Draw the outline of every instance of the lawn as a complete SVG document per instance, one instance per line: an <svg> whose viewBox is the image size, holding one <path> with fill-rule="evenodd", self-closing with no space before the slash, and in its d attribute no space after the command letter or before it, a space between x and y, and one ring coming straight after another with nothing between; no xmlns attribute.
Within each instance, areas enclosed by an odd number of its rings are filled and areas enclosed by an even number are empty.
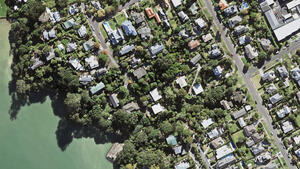
<svg viewBox="0 0 300 169"><path fill-rule="evenodd" d="M235 145L238 145L236 144L239 140L243 139L244 141L246 138L244 135L243 130L241 130L237 132L232 135L232 139Z"/></svg>
<svg viewBox="0 0 300 169"><path fill-rule="evenodd" d="M99 23L99 28L101 33L104 37L106 40L108 37L108 36L102 24L103 23Z"/></svg>
<svg viewBox="0 0 300 169"><path fill-rule="evenodd" d="M0 17L5 17L6 15L7 8L5 4L5 0L0 0Z"/></svg>
<svg viewBox="0 0 300 169"><path fill-rule="evenodd" d="M115 19L118 25L121 26L123 22L127 20L127 19L123 11L121 12L120 13L116 15Z"/></svg>
<svg viewBox="0 0 300 169"><path fill-rule="evenodd" d="M222 47L225 53L230 56L231 54L231 53L228 49L226 44L223 39L221 41Z"/></svg>
<svg viewBox="0 0 300 169"><path fill-rule="evenodd" d="M258 74L253 77L252 78L253 83L255 87L257 90L261 88L262 87L260 83L261 79L261 76L262 75Z"/></svg>
<svg viewBox="0 0 300 169"><path fill-rule="evenodd" d="M297 126L300 127L300 115L297 116L295 121Z"/></svg>
<svg viewBox="0 0 300 169"><path fill-rule="evenodd" d="M116 30L117 26L117 23L113 20L115 19L112 19L108 21L109 24L112 30Z"/></svg>
<svg viewBox="0 0 300 169"><path fill-rule="evenodd" d="M204 1L202 0L198 0L198 4L202 7L206 6L205 5Z"/></svg>
<svg viewBox="0 0 300 169"><path fill-rule="evenodd" d="M232 123L228 124L229 126L229 131L230 133L234 133L239 130L239 128L236 123Z"/></svg>

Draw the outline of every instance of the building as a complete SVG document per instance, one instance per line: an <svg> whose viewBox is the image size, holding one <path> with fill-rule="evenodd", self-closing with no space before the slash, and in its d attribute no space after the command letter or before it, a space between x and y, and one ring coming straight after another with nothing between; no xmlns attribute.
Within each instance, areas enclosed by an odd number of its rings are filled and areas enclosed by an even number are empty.
<svg viewBox="0 0 300 169"><path fill-rule="evenodd" d="M202 58L200 54L197 54L197 55L193 57L190 61L191 65L195 66L200 60Z"/></svg>
<svg viewBox="0 0 300 169"><path fill-rule="evenodd" d="M83 24L77 31L77 32L81 38L85 36L87 34L87 30L85 26Z"/></svg>
<svg viewBox="0 0 300 169"><path fill-rule="evenodd" d="M126 45L122 47L120 51L120 55L122 56L127 54L135 49L135 47L132 43L132 45Z"/></svg>
<svg viewBox="0 0 300 169"><path fill-rule="evenodd" d="M119 153L123 150L124 144L115 143L115 145L114 143L108 152L106 156L106 157L109 161L114 162L116 160L118 153Z"/></svg>
<svg viewBox="0 0 300 169"><path fill-rule="evenodd" d="M201 125L205 128L206 128L213 124L214 123L210 117L209 119L203 120L201 123Z"/></svg>
<svg viewBox="0 0 300 169"><path fill-rule="evenodd" d="M232 102L228 102L227 100L223 100L219 102L221 103L220 104L224 107L225 110L231 110L231 106L232 108L233 106Z"/></svg>
<svg viewBox="0 0 300 169"><path fill-rule="evenodd" d="M279 65L276 69L280 75L282 79L283 78L284 79L288 77L289 75L289 73L284 65L280 66Z"/></svg>
<svg viewBox="0 0 300 169"><path fill-rule="evenodd" d="M135 57L133 57L130 62L132 67L134 68L135 67L139 64L141 63L141 58Z"/></svg>
<svg viewBox="0 0 300 169"><path fill-rule="evenodd" d="M113 94L109 96L109 98L111 105L115 108L119 107L119 103L120 103L117 97L117 94Z"/></svg>
<svg viewBox="0 0 300 169"><path fill-rule="evenodd" d="M162 44L157 44L155 45L150 47L150 53L153 57L154 56L162 51L163 51L164 47L164 45Z"/></svg>
<svg viewBox="0 0 300 169"><path fill-rule="evenodd" d="M222 159L217 161L216 168L219 169L223 169L235 163L236 163L236 158L232 155L228 156L226 156L226 157Z"/></svg>
<svg viewBox="0 0 300 169"><path fill-rule="evenodd" d="M246 112L245 108L243 108L238 111L236 111L232 113L231 114L234 119L237 119L245 115L246 113L247 115L247 110Z"/></svg>
<svg viewBox="0 0 300 169"><path fill-rule="evenodd" d="M183 37L181 38L186 39L190 37L186 30L184 29L182 30L178 33L180 37Z"/></svg>
<svg viewBox="0 0 300 169"><path fill-rule="evenodd" d="M85 69L84 68L79 61L79 60L75 58L76 59L70 59L69 62L73 67L76 71L77 70L84 71Z"/></svg>
<svg viewBox="0 0 300 169"><path fill-rule="evenodd" d="M87 58L85 58L85 62L88 64L90 69L94 69L99 67L99 65L97 57L96 57L92 55L93 56L91 56Z"/></svg>
<svg viewBox="0 0 300 169"><path fill-rule="evenodd" d="M174 7L175 8L179 7L182 3L182 1L180 0L171 0L172 4Z"/></svg>
<svg viewBox="0 0 300 169"><path fill-rule="evenodd" d="M300 71L299 67L297 67L291 70L291 74L292 78L296 81L299 86L300 86Z"/></svg>
<svg viewBox="0 0 300 169"><path fill-rule="evenodd" d="M296 156L299 158L300 158L300 147L299 149L295 151Z"/></svg>
<svg viewBox="0 0 300 169"><path fill-rule="evenodd" d="M179 88L183 88L187 86L187 83L185 79L187 78L184 76L179 77L177 80L176 78L176 83L181 87Z"/></svg>
<svg viewBox="0 0 300 169"><path fill-rule="evenodd" d="M147 70L146 72L145 68L141 67L139 68L134 71L133 72L134 78L135 76L138 80L139 79L146 75L147 74Z"/></svg>
<svg viewBox="0 0 300 169"><path fill-rule="evenodd" d="M43 33L43 36L44 40L48 40L47 41L52 38L55 38L56 37L56 33L54 29L51 29L49 32L45 30Z"/></svg>
<svg viewBox="0 0 300 169"><path fill-rule="evenodd" d="M107 73L109 71L105 68L102 68L95 71L96 78L97 77L99 77Z"/></svg>
<svg viewBox="0 0 300 169"><path fill-rule="evenodd" d="M221 134L219 132L216 128L212 130L208 133L207 134L210 139L213 139L219 136Z"/></svg>
<svg viewBox="0 0 300 169"><path fill-rule="evenodd" d="M182 162L178 164L175 166L175 169L186 169L190 168L190 166L189 162Z"/></svg>
<svg viewBox="0 0 300 169"><path fill-rule="evenodd" d="M252 140L256 143L260 143L258 142L262 141L263 137L258 133L257 132L251 135Z"/></svg>
<svg viewBox="0 0 300 169"><path fill-rule="evenodd" d="M222 53L221 52L219 49L220 48L215 47L217 48L215 48L210 51L209 50L209 54L211 58L215 58L221 56Z"/></svg>
<svg viewBox="0 0 300 169"><path fill-rule="evenodd" d="M122 23L122 27L127 37L128 36L136 36L137 34L135 27L133 26L131 21L127 20Z"/></svg>
<svg viewBox="0 0 300 169"><path fill-rule="evenodd" d="M257 164L261 164L259 165L264 164L265 164L269 162L270 161L272 157L271 158L271 153L267 152L263 153L261 155L257 156L255 160Z"/></svg>
<svg viewBox="0 0 300 169"><path fill-rule="evenodd" d="M155 102L161 99L162 97L159 93L157 88L153 89L155 90L150 91L150 94L154 102Z"/></svg>
<svg viewBox="0 0 300 169"><path fill-rule="evenodd" d="M221 146L225 143L223 139L221 138L223 137L219 137L210 142L211 146L215 149Z"/></svg>
<svg viewBox="0 0 300 169"><path fill-rule="evenodd" d="M192 15L196 15L198 11L197 3L193 3L190 7L189 9L192 14Z"/></svg>
<svg viewBox="0 0 300 169"><path fill-rule="evenodd" d="M133 19L133 20L135 23L136 24L142 24L140 23L144 22L144 17L142 13L132 12L131 15Z"/></svg>
<svg viewBox="0 0 300 169"><path fill-rule="evenodd" d="M300 102L300 92L299 90L296 94L299 102Z"/></svg>
<svg viewBox="0 0 300 169"><path fill-rule="evenodd" d="M53 59L54 57L55 59L56 54L55 56L55 51L56 50L52 49L51 50L47 55L46 60L49 61Z"/></svg>
<svg viewBox="0 0 300 169"><path fill-rule="evenodd" d="M33 61L33 65L29 68L32 70L36 70L35 69L39 68L39 67L44 65L44 62L42 61L37 57L33 57L31 60Z"/></svg>
<svg viewBox="0 0 300 169"><path fill-rule="evenodd" d="M64 22L63 21L62 27L66 30L71 29L69 28L73 28L78 25L74 19L75 18L72 18L68 20Z"/></svg>
<svg viewBox="0 0 300 169"><path fill-rule="evenodd" d="M292 138L296 145L298 145L300 142L300 135L296 136L292 137Z"/></svg>
<svg viewBox="0 0 300 169"><path fill-rule="evenodd" d="M225 145L221 147L216 150L216 159L218 160L227 155L233 152L233 151L229 146Z"/></svg>
<svg viewBox="0 0 300 169"><path fill-rule="evenodd" d="M182 152L182 146L180 145L181 146L176 146L173 148L175 155L181 154Z"/></svg>
<svg viewBox="0 0 300 169"><path fill-rule="evenodd" d="M193 89L193 93L194 91L195 95L197 95L203 92L204 90L201 84L199 83L200 84L196 83L198 84L194 84Z"/></svg>
<svg viewBox="0 0 300 169"><path fill-rule="evenodd" d="M181 10L178 14L179 17L183 23L189 20L189 18L187 14L182 11Z"/></svg>
<svg viewBox="0 0 300 169"><path fill-rule="evenodd" d="M120 42L124 40L124 37L122 31L118 28L115 30L113 30L108 33L108 35L112 44L112 45L116 45L120 43Z"/></svg>
<svg viewBox="0 0 300 169"><path fill-rule="evenodd" d="M235 26L236 25L240 23L241 21L242 23L242 18L238 15L237 15L233 17L228 20L228 24L229 28L234 28Z"/></svg>
<svg viewBox="0 0 300 169"><path fill-rule="evenodd" d="M68 43L66 49L67 53L69 53L75 51L77 48L77 44L75 43Z"/></svg>
<svg viewBox="0 0 300 169"><path fill-rule="evenodd" d="M278 20L273 11L274 10L269 10L264 13L267 19L269 24L272 29L273 30L281 26L281 25Z"/></svg>
<svg viewBox="0 0 300 169"><path fill-rule="evenodd" d="M283 118L288 115L291 111L291 107L290 109L289 107L285 105L282 109L278 110L276 113L278 117L279 118Z"/></svg>
<svg viewBox="0 0 300 169"><path fill-rule="evenodd" d="M219 66L217 66L217 67L213 69L213 71L215 75L215 76L220 77L222 76L222 73L223 69Z"/></svg>
<svg viewBox="0 0 300 169"><path fill-rule="evenodd" d="M255 156L259 154L265 150L265 149L261 144L257 144L253 146L252 145L251 150L252 152Z"/></svg>
<svg viewBox="0 0 300 169"><path fill-rule="evenodd" d="M126 112L131 113L133 111L139 110L140 108L137 103L133 102L131 102L127 104L122 107L122 109Z"/></svg>
<svg viewBox="0 0 300 169"><path fill-rule="evenodd" d="M239 120L237 120L241 128L245 127L247 125L246 122L245 122L243 117L239 118L237 119Z"/></svg>
<svg viewBox="0 0 300 169"><path fill-rule="evenodd" d="M65 49L63 44L58 44L57 47L59 51L61 51Z"/></svg>
<svg viewBox="0 0 300 169"><path fill-rule="evenodd" d="M264 39L260 39L260 43L262 47L264 50L264 51L268 51L269 50L271 45L272 45L271 41L268 39L262 38Z"/></svg>
<svg viewBox="0 0 300 169"><path fill-rule="evenodd" d="M262 76L262 80L265 81L269 81L269 82L274 80L276 77L275 73L272 69L271 71L269 71L263 74Z"/></svg>
<svg viewBox="0 0 300 169"><path fill-rule="evenodd" d="M105 84L102 82L101 82L96 85L91 87L90 90L91 94L93 95L100 91L101 90L105 88Z"/></svg>
<svg viewBox="0 0 300 169"><path fill-rule="evenodd" d="M207 34L202 36L202 38L205 43L211 40L212 40L212 36L211 33L209 33Z"/></svg>
<svg viewBox="0 0 300 169"><path fill-rule="evenodd" d="M277 88L274 84L273 82L267 89L267 93L270 94L272 94L276 92L277 90Z"/></svg>
<svg viewBox="0 0 300 169"><path fill-rule="evenodd" d="M239 44L240 45L245 45L251 42L252 39L249 37L245 35L242 36L238 38Z"/></svg>
<svg viewBox="0 0 300 169"><path fill-rule="evenodd" d="M169 135L166 139L167 144L172 146L176 146L177 144L177 140L175 136L173 135Z"/></svg>
<svg viewBox="0 0 300 169"><path fill-rule="evenodd" d="M101 5L99 1L91 1L91 3L94 7L97 11L98 10L102 9Z"/></svg>
<svg viewBox="0 0 300 169"><path fill-rule="evenodd" d="M238 9L236 5L231 5L233 6L230 6L224 9L224 12L227 17L233 15L238 12Z"/></svg>
<svg viewBox="0 0 300 169"><path fill-rule="evenodd" d="M254 125L252 124L253 125L249 125L245 127L244 128L244 133L246 137L249 137L256 132L256 129Z"/></svg>
<svg viewBox="0 0 300 169"><path fill-rule="evenodd" d="M258 53L255 49L254 47L253 47L249 44L244 47L245 49L245 53L248 58L252 60L256 58L257 56L258 58Z"/></svg>
<svg viewBox="0 0 300 169"><path fill-rule="evenodd" d="M144 40L150 39L151 35L151 29L148 27L144 27L138 30L138 35L139 33L143 41Z"/></svg>
<svg viewBox="0 0 300 169"><path fill-rule="evenodd" d="M249 31L250 29L248 26L240 25L234 28L234 32L233 32L235 36L238 36L245 33Z"/></svg>
<svg viewBox="0 0 300 169"><path fill-rule="evenodd" d="M72 4L69 8L69 12L72 16L73 15L79 12L79 10L76 5L77 4Z"/></svg>
<svg viewBox="0 0 300 169"><path fill-rule="evenodd" d="M188 46L190 50L194 50L196 48L200 45L200 42L197 40L191 40L188 44Z"/></svg>
<svg viewBox="0 0 300 169"><path fill-rule="evenodd" d="M234 91L232 97L233 100L237 103L241 104L245 103L246 99L242 91Z"/></svg>
<svg viewBox="0 0 300 169"><path fill-rule="evenodd" d="M94 42L91 40L86 41L84 44L83 42L83 47L86 52L94 48L95 46L94 47Z"/></svg>
<svg viewBox="0 0 300 169"><path fill-rule="evenodd" d="M153 8L145 8L145 11L149 19L153 18L155 15L155 14L152 9Z"/></svg>
<svg viewBox="0 0 300 169"><path fill-rule="evenodd" d="M246 143L246 145L248 148L253 146L255 144L254 140L250 137L251 138L247 138Z"/></svg>
<svg viewBox="0 0 300 169"><path fill-rule="evenodd" d="M279 102L283 99L283 96L278 93L276 94L269 98L269 99L271 103L271 104L275 104Z"/></svg>
<svg viewBox="0 0 300 169"><path fill-rule="evenodd" d="M84 85L88 85L94 78L90 75L88 74L82 74L79 78L79 82Z"/></svg>
<svg viewBox="0 0 300 169"><path fill-rule="evenodd" d="M202 29L207 26L207 23L201 18L199 18L195 20L196 25L201 29Z"/></svg>
<svg viewBox="0 0 300 169"><path fill-rule="evenodd" d="M294 129L292 123L289 121L285 121L284 124L283 122L281 126L284 133L287 133L293 130Z"/></svg>

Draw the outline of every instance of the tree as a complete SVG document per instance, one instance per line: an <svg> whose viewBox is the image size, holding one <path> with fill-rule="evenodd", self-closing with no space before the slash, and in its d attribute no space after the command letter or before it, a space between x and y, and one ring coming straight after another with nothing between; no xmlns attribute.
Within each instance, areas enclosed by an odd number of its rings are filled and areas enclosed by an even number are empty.
<svg viewBox="0 0 300 169"><path fill-rule="evenodd" d="M29 85L27 85L25 81L21 79L19 79L18 81L17 79L16 86L16 90L18 94L26 94L26 93L29 89L30 88Z"/></svg>
<svg viewBox="0 0 300 169"><path fill-rule="evenodd" d="M173 126L167 121L165 121L161 123L159 127L162 132L166 135L167 135L173 132Z"/></svg>
<svg viewBox="0 0 300 169"><path fill-rule="evenodd" d="M104 17L105 15L106 14L104 9L101 9L97 11L97 16L100 18Z"/></svg>
<svg viewBox="0 0 300 169"><path fill-rule="evenodd" d="M72 113L74 114L80 111L81 109L81 96L80 94L72 93L67 93L67 96L65 100L64 99L64 104L66 105L68 112L68 113Z"/></svg>
<svg viewBox="0 0 300 169"><path fill-rule="evenodd" d="M114 14L112 13L116 10L115 9L113 6L106 6L105 9L104 9L106 14L109 15Z"/></svg>

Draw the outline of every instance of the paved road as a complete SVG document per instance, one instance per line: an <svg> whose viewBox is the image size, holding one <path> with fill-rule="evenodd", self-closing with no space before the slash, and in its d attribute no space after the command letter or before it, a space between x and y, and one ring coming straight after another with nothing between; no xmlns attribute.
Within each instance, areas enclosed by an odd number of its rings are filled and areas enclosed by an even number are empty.
<svg viewBox="0 0 300 169"><path fill-rule="evenodd" d="M260 97L255 88L252 82L250 77L246 74L243 73L243 63L241 59L236 53L233 44L230 39L230 38L226 37L226 35L224 31L222 31L224 27L222 26L217 17L217 15L210 0L204 0L205 3L207 7L213 18L213 20L216 25L220 31L221 35L225 42L228 48L233 55L233 59L239 71L243 78L247 88L250 93L257 104L256 105L258 111L266 122L268 128L271 132L276 133L278 133L273 129L272 124L272 120L267 109L263 106L261 97ZM282 142L277 136L277 134L274 135L275 144L277 144L279 148L279 149L283 156L287 164L289 169L295 169L297 168L291 165L291 161L288 157L288 153L286 149L282 146Z"/></svg>
<svg viewBox="0 0 300 169"><path fill-rule="evenodd" d="M205 163L208 169L211 169L212 168L210 164L210 163L206 157L206 156L202 150L200 145L198 144L196 145L197 147L200 152L200 154L202 159Z"/></svg>

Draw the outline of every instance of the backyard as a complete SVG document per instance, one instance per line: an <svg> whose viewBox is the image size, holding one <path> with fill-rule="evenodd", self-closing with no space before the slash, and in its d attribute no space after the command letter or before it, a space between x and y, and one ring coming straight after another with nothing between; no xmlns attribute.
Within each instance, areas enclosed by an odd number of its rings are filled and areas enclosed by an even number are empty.
<svg viewBox="0 0 300 169"><path fill-rule="evenodd" d="M5 0L0 0L0 17L5 17L6 15L7 8L5 4Z"/></svg>

